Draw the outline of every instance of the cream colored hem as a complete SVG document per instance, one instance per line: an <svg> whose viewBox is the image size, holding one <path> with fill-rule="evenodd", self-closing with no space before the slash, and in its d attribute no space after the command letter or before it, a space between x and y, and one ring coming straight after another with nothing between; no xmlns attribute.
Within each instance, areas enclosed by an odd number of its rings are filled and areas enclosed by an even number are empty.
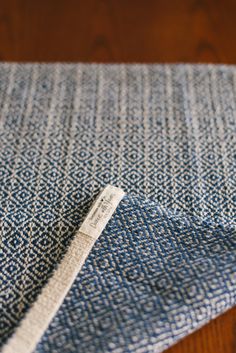
<svg viewBox="0 0 236 353"><path fill-rule="evenodd" d="M29 353L33 352L37 344L61 305L66 295L73 283L77 275L81 269L95 242L102 232L124 195L124 193L121 189L108 185L99 196L92 207L83 223L71 243L66 253L54 274L49 280L36 300L12 336L3 348L2 353Z"/></svg>

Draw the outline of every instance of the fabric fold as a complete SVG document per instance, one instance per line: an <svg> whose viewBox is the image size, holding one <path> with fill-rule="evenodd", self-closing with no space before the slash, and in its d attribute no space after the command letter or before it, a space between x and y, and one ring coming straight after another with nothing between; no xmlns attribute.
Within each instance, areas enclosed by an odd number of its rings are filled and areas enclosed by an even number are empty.
<svg viewBox="0 0 236 353"><path fill-rule="evenodd" d="M207 221L162 207L155 202L133 195L125 195L99 238L90 252L86 261L59 309L34 351L38 353L68 352L161 352L172 344L203 325L235 304L236 294L236 232L234 227ZM60 290L60 279L55 271L53 285L47 295L53 297L54 291ZM33 328L29 326L28 338L32 345ZM17 340L19 352L32 352L20 349L21 339ZM82 239L77 239L79 248L83 245ZM64 257L73 258L72 253L68 254ZM11 348L8 352L15 352Z"/></svg>
<svg viewBox="0 0 236 353"><path fill-rule="evenodd" d="M161 207L157 203L132 195L125 195L113 216L92 250L83 268L38 346L35 352L39 353L64 351L62 352L161 352L172 344L226 310L235 305L236 293L236 233L234 228L205 221L201 219Z"/></svg>

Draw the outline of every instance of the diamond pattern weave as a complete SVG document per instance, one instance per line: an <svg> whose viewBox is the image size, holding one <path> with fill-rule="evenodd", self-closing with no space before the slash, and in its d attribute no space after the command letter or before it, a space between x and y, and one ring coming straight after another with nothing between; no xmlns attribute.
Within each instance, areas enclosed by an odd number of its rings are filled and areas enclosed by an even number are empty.
<svg viewBox="0 0 236 353"><path fill-rule="evenodd" d="M232 66L190 65L100 65L70 64L0 64L0 228L1 232L0 269L0 344L4 343L13 332L55 268L79 226L97 192L108 183L122 187L128 193L150 199L160 206L195 217L230 229L235 227L236 217L236 93L236 68Z"/></svg>

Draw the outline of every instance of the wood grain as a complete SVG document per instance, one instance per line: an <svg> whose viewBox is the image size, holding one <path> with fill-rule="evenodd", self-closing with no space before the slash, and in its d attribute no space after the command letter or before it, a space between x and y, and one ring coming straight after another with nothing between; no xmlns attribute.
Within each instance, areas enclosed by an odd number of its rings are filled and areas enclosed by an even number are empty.
<svg viewBox="0 0 236 353"><path fill-rule="evenodd" d="M92 62L199 62L236 63L236 0L230 0L89 0L0 0L0 60L21 61L79 61Z"/></svg>
<svg viewBox="0 0 236 353"><path fill-rule="evenodd" d="M236 0L230 0L85 0L0 0L0 61L61 61L72 62L76 61L91 62L208 62L236 64ZM236 353L236 308L229 311L169 349L167 353Z"/></svg>

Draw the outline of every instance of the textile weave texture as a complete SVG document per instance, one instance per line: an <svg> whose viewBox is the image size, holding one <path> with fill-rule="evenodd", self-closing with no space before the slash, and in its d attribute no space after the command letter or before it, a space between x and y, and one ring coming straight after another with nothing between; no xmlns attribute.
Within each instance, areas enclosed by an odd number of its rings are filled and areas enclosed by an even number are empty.
<svg viewBox="0 0 236 353"><path fill-rule="evenodd" d="M236 215L236 68L232 66L192 65L100 65L70 64L0 64L0 220L1 228L0 289L0 344L6 342L45 284L65 252L96 194L107 183L122 187L127 193L150 199L168 212L182 212L187 217L193 217L209 224L213 223L224 229L235 229ZM222 310L233 304L232 294L226 285L220 292L231 297L222 306ZM212 241L217 242L216 233L212 231ZM232 244L230 255L234 254L235 249ZM226 281L222 272L222 285ZM211 313L221 312L214 308ZM197 287L202 285L200 278Z"/></svg>
<svg viewBox="0 0 236 353"><path fill-rule="evenodd" d="M231 227L227 228L207 222L197 218L176 213L169 209L161 208L153 202L132 196L126 196L121 202L102 235L95 245L66 298L37 348L35 353L78 352L88 352L92 353L105 352L161 352L167 347L235 304L236 288L236 231Z"/></svg>

